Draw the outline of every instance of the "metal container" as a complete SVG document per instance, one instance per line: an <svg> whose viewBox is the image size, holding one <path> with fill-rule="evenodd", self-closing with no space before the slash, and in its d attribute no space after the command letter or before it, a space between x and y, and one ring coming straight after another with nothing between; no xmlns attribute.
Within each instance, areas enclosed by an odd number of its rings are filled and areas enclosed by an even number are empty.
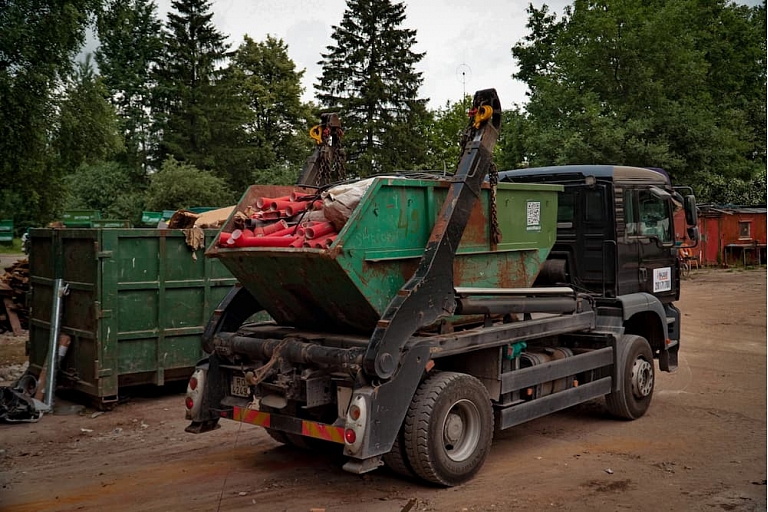
<svg viewBox="0 0 768 512"><path fill-rule="evenodd" d="M220 259L279 324L339 332L371 332L394 295L413 274L418 264L449 186L447 181L394 178L375 178L329 249L291 248L220 248L212 243L206 255ZM458 247L454 268L454 286L500 287L528 287L533 283L555 240L558 185L520 184L502 184L498 186L497 208L501 242L494 246L490 238L489 189L486 183ZM243 211L259 197L275 197L261 187L252 185L235 209ZM231 231L234 223L231 217L222 231Z"/></svg>
<svg viewBox="0 0 768 512"><path fill-rule="evenodd" d="M59 277L70 287L62 305L61 333L71 335L71 344L59 372L58 382L90 395L103 403L116 400L120 386L151 383L158 385L174 380L186 380L202 355L200 336L214 309L236 281L218 261L203 257L202 251L193 252L186 244L182 230L132 229L32 229L30 261L31 307L29 356L32 371L38 374L45 361L48 350L54 281ZM215 229L205 232L207 242L216 237Z"/></svg>
<svg viewBox="0 0 768 512"><path fill-rule="evenodd" d="M0 220L0 243L5 244L12 244L13 240L14 228L14 224L13 220Z"/></svg>
<svg viewBox="0 0 768 512"><path fill-rule="evenodd" d="M90 227L93 220L97 220L101 218L100 210L70 210L63 213L61 220L64 225L69 228L77 228L79 227L86 228Z"/></svg>

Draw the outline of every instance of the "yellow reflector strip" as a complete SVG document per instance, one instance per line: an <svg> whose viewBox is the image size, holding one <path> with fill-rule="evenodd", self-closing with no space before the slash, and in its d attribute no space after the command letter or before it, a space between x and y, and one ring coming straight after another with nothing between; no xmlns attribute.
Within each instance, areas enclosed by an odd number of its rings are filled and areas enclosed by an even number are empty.
<svg viewBox="0 0 768 512"><path fill-rule="evenodd" d="M268 413L250 409L245 409L238 407L234 407L233 414L233 420L264 427L270 427L270 416Z"/></svg>
<svg viewBox="0 0 768 512"><path fill-rule="evenodd" d="M302 423L302 435L324 440L344 444L344 429L341 427L337 427L325 424L305 420Z"/></svg>

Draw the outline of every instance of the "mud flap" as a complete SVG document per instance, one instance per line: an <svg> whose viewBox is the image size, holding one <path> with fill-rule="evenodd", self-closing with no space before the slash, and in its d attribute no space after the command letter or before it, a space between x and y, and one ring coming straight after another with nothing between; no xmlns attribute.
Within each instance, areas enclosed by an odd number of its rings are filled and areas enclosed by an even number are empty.
<svg viewBox="0 0 768 512"><path fill-rule="evenodd" d="M680 346L678 341L678 343L664 350L659 350L659 367L661 371L672 372L678 370L678 354Z"/></svg>

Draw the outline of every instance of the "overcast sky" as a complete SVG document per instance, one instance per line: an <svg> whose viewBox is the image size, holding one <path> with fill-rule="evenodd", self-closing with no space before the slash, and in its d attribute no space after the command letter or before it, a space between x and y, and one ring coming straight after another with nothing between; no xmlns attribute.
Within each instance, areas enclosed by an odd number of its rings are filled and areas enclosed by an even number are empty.
<svg viewBox="0 0 768 512"><path fill-rule="evenodd" d="M453 102L460 100L464 89L470 95L476 90L495 87L504 108L524 103L526 87L522 83L511 78L515 65L510 49L525 33L527 0L406 0L406 20L403 26L417 30L415 51L426 54L416 69L423 72L424 81L420 91L420 97L430 99L429 106L436 109L449 100ZM268 34L283 39L288 46L289 55L299 69L306 69L303 81L305 101L315 99L314 85L320 73L321 54L331 42L332 26L340 24L346 5L345 0L212 0L214 22L219 31L229 36L228 41L234 48L241 43L245 34L257 41L265 39ZM157 0L159 18L165 20L172 0ZM545 2L560 14L569 1L555 0ZM543 2L534 0L533 5L540 6Z"/></svg>
<svg viewBox="0 0 768 512"><path fill-rule="evenodd" d="M511 54L511 47L526 35L526 12L530 0L406 0L406 19L403 26L417 30L414 51L426 54L416 68L424 74L420 97L429 99L429 107L434 108L444 106L446 101L459 102L465 90L470 95L478 89L496 88L503 108L525 104L526 85L511 78L517 67ZM303 80L305 102L315 99L314 84L319 76L321 55L332 42L331 36L334 25L340 24L346 5L345 0L212 0L213 21L219 31L228 36L228 41L233 48L238 47L246 33L256 41L263 41L268 34L281 39L288 45L289 55L299 70L306 69ZM565 0L531 0L537 8L546 3L552 11L562 14L563 7L572 2ZM156 0L159 16L164 22L171 7L171 0ZM85 51L95 50L95 43L91 37ZM762 0L742 0L738 2L754 5Z"/></svg>

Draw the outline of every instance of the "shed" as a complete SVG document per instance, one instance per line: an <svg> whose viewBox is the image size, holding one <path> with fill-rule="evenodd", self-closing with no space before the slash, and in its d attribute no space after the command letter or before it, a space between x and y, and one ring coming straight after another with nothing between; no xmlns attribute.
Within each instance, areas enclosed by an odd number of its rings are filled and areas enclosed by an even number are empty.
<svg viewBox="0 0 768 512"><path fill-rule="evenodd" d="M762 205L758 206L735 206L699 205L699 219L700 241L698 247L692 251L698 256L702 265L719 266L766 264L766 207ZM678 237L685 233L684 218L679 211L676 220L676 230Z"/></svg>

